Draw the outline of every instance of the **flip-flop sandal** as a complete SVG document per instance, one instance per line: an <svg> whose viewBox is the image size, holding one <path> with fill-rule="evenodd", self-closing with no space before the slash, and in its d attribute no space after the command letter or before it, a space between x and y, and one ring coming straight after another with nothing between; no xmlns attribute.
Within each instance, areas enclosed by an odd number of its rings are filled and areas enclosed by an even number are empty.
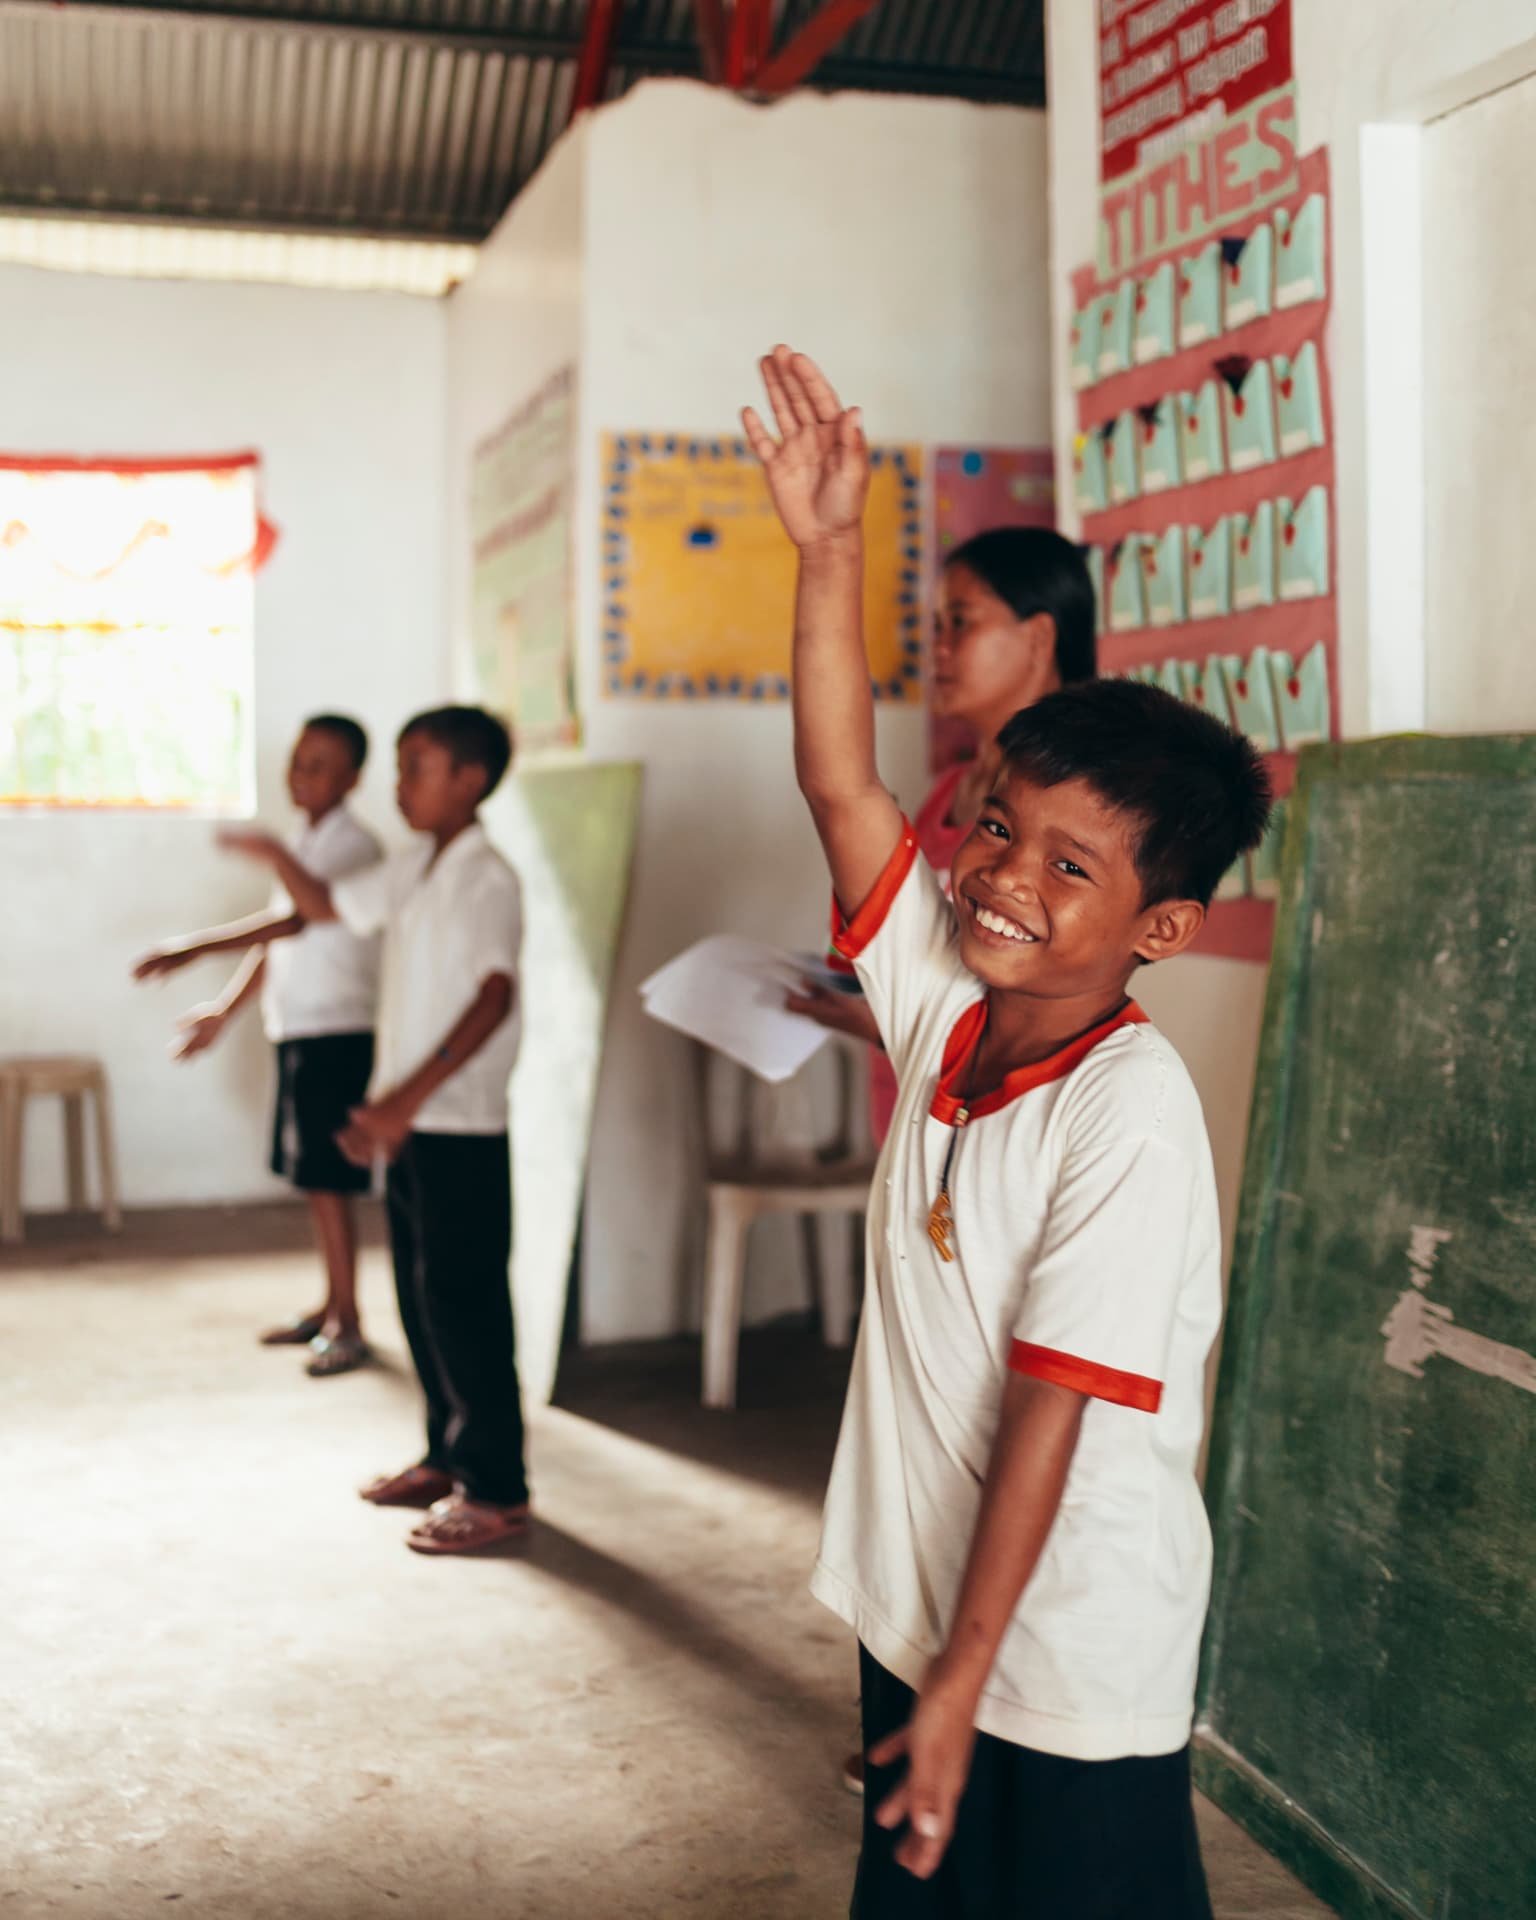
<svg viewBox="0 0 1536 1920"><path fill-rule="evenodd" d="M324 1315L318 1313L300 1318L289 1324L268 1330L259 1336L260 1345L267 1346L307 1345L320 1335L324 1324Z"/></svg>
<svg viewBox="0 0 1536 1920"><path fill-rule="evenodd" d="M497 1553L526 1538L529 1528L529 1513L526 1507L510 1509L487 1506L454 1495L435 1504L426 1520L407 1535L407 1544L414 1552L436 1556L471 1556Z"/></svg>
<svg viewBox="0 0 1536 1920"><path fill-rule="evenodd" d="M360 1334L343 1334L333 1339L318 1333L310 1342L311 1357L304 1370L312 1378L331 1377L356 1370L368 1364L372 1358L371 1351Z"/></svg>
<svg viewBox="0 0 1536 1920"><path fill-rule="evenodd" d="M360 1497L375 1506L429 1509L453 1493L453 1481L448 1474L418 1463L393 1475L380 1477L360 1490Z"/></svg>

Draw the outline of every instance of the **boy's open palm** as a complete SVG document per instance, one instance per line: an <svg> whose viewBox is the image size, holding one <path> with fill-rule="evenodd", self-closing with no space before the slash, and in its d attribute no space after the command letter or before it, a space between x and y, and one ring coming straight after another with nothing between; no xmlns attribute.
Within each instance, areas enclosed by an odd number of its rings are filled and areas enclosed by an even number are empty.
<svg viewBox="0 0 1536 1920"><path fill-rule="evenodd" d="M870 463L858 408L844 409L829 382L810 358L781 345L759 363L780 438L776 441L754 409L745 407L741 418L749 441L764 470L774 505L791 540L802 550L854 533L859 526L869 485Z"/></svg>

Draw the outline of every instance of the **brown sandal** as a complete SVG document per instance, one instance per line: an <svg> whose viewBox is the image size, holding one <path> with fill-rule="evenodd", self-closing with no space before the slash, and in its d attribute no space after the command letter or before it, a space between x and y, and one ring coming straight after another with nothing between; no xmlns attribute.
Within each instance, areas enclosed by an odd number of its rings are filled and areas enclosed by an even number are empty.
<svg viewBox="0 0 1536 1920"><path fill-rule="evenodd" d="M259 1336L260 1345L267 1346L307 1345L321 1334L325 1321L324 1313L316 1313L299 1318L291 1323L270 1329Z"/></svg>
<svg viewBox="0 0 1536 1920"><path fill-rule="evenodd" d="M473 1555L495 1553L524 1538L529 1530L529 1507L506 1507L486 1505L455 1494L434 1504L427 1518L407 1535L407 1545L415 1552L431 1555Z"/></svg>
<svg viewBox="0 0 1536 1920"><path fill-rule="evenodd" d="M451 1477L437 1469L419 1463L391 1476L382 1476L360 1490L360 1497L376 1506L428 1509L453 1494L453 1483Z"/></svg>

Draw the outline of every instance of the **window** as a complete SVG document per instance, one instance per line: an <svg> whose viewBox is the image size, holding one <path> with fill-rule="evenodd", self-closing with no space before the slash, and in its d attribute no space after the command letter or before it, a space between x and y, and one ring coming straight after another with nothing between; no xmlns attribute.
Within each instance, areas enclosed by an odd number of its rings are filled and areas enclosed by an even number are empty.
<svg viewBox="0 0 1536 1920"><path fill-rule="evenodd" d="M0 457L0 807L134 807L244 813L253 796L252 688L253 577L274 536L258 513L256 456L244 455L217 461L97 462Z"/></svg>

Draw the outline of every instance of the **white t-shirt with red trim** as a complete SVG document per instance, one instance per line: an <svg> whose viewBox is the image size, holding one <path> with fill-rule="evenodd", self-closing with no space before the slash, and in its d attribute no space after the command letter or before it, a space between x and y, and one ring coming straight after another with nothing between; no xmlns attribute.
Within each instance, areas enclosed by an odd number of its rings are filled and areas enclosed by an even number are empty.
<svg viewBox="0 0 1536 1920"><path fill-rule="evenodd" d="M985 992L960 961L953 913L909 828L871 897L838 939L856 967L901 1084L897 1108L870 1199L866 1303L828 1496L813 1592L852 1626L879 1663L915 1689L945 1643L973 1535L1009 1367L1090 1394L1061 1506L1043 1552L1006 1632L976 1715L981 1731L1047 1753L1088 1760L1171 1753L1188 1742L1212 1548L1195 1469L1203 1427L1205 1363L1221 1318L1220 1232L1213 1169L1199 1098L1179 1057L1134 1004L1049 1059L1011 1074L999 1090L973 1102L950 1169L952 1263L942 1262L927 1233L972 1051L985 1019Z"/></svg>

